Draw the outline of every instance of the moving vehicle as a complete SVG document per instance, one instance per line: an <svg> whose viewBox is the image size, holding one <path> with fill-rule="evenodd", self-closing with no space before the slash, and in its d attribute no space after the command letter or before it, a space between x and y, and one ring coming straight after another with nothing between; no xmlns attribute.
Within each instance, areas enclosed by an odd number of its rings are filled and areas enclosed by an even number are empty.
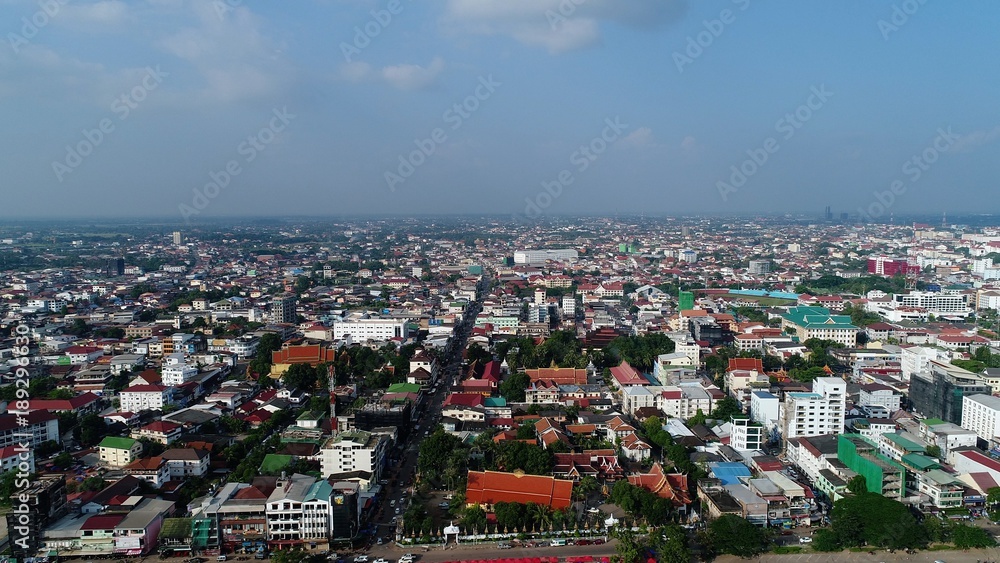
<svg viewBox="0 0 1000 563"><path fill-rule="evenodd" d="M568 542L564 539L553 539L550 545L554 547L562 546L566 546Z"/></svg>
<svg viewBox="0 0 1000 563"><path fill-rule="evenodd" d="M216 560L220 562L228 561L227 560L227 556L225 555L219 555Z"/></svg>
<svg viewBox="0 0 1000 563"><path fill-rule="evenodd" d="M499 542L498 544L498 548L501 549L508 549L512 548L512 544L505 542Z"/></svg>

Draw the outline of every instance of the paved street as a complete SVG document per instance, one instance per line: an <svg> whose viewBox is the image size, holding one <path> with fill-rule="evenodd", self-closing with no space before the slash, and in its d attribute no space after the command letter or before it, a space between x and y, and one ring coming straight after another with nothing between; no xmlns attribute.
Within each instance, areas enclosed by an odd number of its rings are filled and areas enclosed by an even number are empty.
<svg viewBox="0 0 1000 563"><path fill-rule="evenodd" d="M600 545L550 547L498 549L497 542L489 542L477 545L460 545L454 548L454 544L447 549L443 549L439 546L425 552L419 547L402 548L395 546L379 546L369 552L370 562L379 556L394 562L404 553L412 553L418 556L417 563L442 563L448 561L455 561L477 559L538 557L569 557L590 555L596 558L615 555L614 539L612 542Z"/></svg>

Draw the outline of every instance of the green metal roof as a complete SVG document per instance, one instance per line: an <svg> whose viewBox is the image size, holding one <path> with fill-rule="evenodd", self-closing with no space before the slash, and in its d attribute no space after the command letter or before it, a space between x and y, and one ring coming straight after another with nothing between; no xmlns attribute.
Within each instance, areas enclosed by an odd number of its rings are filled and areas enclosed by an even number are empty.
<svg viewBox="0 0 1000 563"><path fill-rule="evenodd" d="M926 471L930 469L935 469L941 467L937 460L921 454L914 453L902 456L903 463L921 471Z"/></svg>
<svg viewBox="0 0 1000 563"><path fill-rule="evenodd" d="M925 447L902 437L900 434L892 433L883 434L883 438L892 442L899 446L901 448L909 452L926 452Z"/></svg>
<svg viewBox="0 0 1000 563"><path fill-rule="evenodd" d="M329 501L333 491L332 485L327 480L319 480L311 486L304 497L304 501L306 502L314 500L320 500Z"/></svg>
<svg viewBox="0 0 1000 563"><path fill-rule="evenodd" d="M389 386L387 390L388 393L419 393L421 389L421 386L417 384L403 383L396 383Z"/></svg>
<svg viewBox="0 0 1000 563"><path fill-rule="evenodd" d="M100 442L99 447L115 449L131 450L131 449L137 442L137 440L131 438L123 437L107 436Z"/></svg>

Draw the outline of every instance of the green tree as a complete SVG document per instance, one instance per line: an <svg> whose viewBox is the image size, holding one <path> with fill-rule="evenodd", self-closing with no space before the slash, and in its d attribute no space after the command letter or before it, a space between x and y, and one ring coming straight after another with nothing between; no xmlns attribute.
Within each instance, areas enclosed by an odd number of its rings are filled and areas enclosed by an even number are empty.
<svg viewBox="0 0 1000 563"><path fill-rule="evenodd" d="M690 563L692 555L687 543L687 536L684 530L676 525L669 525L661 528L652 530L649 535L650 539L650 547L654 553L659 563Z"/></svg>
<svg viewBox="0 0 1000 563"><path fill-rule="evenodd" d="M643 550L640 542L632 531L623 527L617 526L609 534L617 540L616 551L619 563L637 563L642 560Z"/></svg>
<svg viewBox="0 0 1000 563"><path fill-rule="evenodd" d="M468 531L482 531L486 529L487 516L484 510L478 506L468 507L464 509L461 524Z"/></svg>
<svg viewBox="0 0 1000 563"><path fill-rule="evenodd" d="M108 434L107 426L102 418L96 414L91 413L81 418L78 427L80 431L79 441L83 447L91 447L96 445Z"/></svg>
<svg viewBox="0 0 1000 563"><path fill-rule="evenodd" d="M61 452L53 461L54 465L60 469L64 470L72 468L75 463L75 459L70 453L66 452Z"/></svg>
<svg viewBox="0 0 1000 563"><path fill-rule="evenodd" d="M865 476L860 474L853 477L848 483L847 490L856 495L862 494L868 492L867 482Z"/></svg>
<svg viewBox="0 0 1000 563"><path fill-rule="evenodd" d="M500 384L499 389L501 395L509 402L517 403L525 401L525 392L530 383L530 377L525 373L512 373Z"/></svg>
<svg viewBox="0 0 1000 563"><path fill-rule="evenodd" d="M956 548L960 549L985 548L995 547L997 543L993 536L986 530L982 528L963 524L956 524L952 529L952 538Z"/></svg>
<svg viewBox="0 0 1000 563"><path fill-rule="evenodd" d="M930 457L935 458L940 460L942 454L940 446L936 445L931 445L926 447L925 454Z"/></svg>
<svg viewBox="0 0 1000 563"><path fill-rule="evenodd" d="M730 395L725 395L727 396L716 403L714 408L709 416L711 419L727 421L733 416L743 414L740 404Z"/></svg>
<svg viewBox="0 0 1000 563"><path fill-rule="evenodd" d="M767 550L767 539L763 530L743 518L730 514L726 514L711 522L709 529L713 545L721 552L747 558L756 556Z"/></svg>

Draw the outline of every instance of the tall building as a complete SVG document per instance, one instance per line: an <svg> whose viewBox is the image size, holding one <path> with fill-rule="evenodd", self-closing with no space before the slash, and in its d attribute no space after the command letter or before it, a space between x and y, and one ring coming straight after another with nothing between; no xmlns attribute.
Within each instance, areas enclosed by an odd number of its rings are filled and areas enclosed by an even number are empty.
<svg viewBox="0 0 1000 563"><path fill-rule="evenodd" d="M380 480L385 463L390 440L384 435L363 431L353 431L339 434L328 439L321 449L321 467L323 478L328 478L333 475L356 472L363 473L364 477L358 476L364 489Z"/></svg>
<svg viewBox="0 0 1000 563"><path fill-rule="evenodd" d="M784 439L805 436L814 436L843 433L846 407L846 383L843 379L834 377L825 377L814 380L812 392L788 392L785 396L784 420L782 426Z"/></svg>
<svg viewBox="0 0 1000 563"><path fill-rule="evenodd" d="M756 275L763 275L769 273L771 269L771 264L770 260L750 260L748 268L749 273Z"/></svg>
<svg viewBox="0 0 1000 563"><path fill-rule="evenodd" d="M913 264L909 264L907 260L899 258L882 256L868 258L867 267L869 273L873 274L886 276L905 275L913 273L919 273L920 269L919 265Z"/></svg>
<svg viewBox="0 0 1000 563"><path fill-rule="evenodd" d="M286 294L279 296L275 296L272 300L270 306L270 314L272 322L283 323L295 323L297 316L296 309L297 299L294 294Z"/></svg>
<svg viewBox="0 0 1000 563"><path fill-rule="evenodd" d="M180 231L174 231L172 234L172 241L174 245L181 245L183 241L182 232Z"/></svg>
<svg viewBox="0 0 1000 563"><path fill-rule="evenodd" d="M1000 440L1000 398L989 395L982 394L963 397L962 421L961 426L966 429L976 432L977 436L990 443Z"/></svg>
<svg viewBox="0 0 1000 563"><path fill-rule="evenodd" d="M913 410L927 418L938 418L956 424L961 424L964 397L981 394L990 395L992 390L983 378L976 374L945 362L932 360L927 371L918 372L911 375L909 397L913 404Z"/></svg>

